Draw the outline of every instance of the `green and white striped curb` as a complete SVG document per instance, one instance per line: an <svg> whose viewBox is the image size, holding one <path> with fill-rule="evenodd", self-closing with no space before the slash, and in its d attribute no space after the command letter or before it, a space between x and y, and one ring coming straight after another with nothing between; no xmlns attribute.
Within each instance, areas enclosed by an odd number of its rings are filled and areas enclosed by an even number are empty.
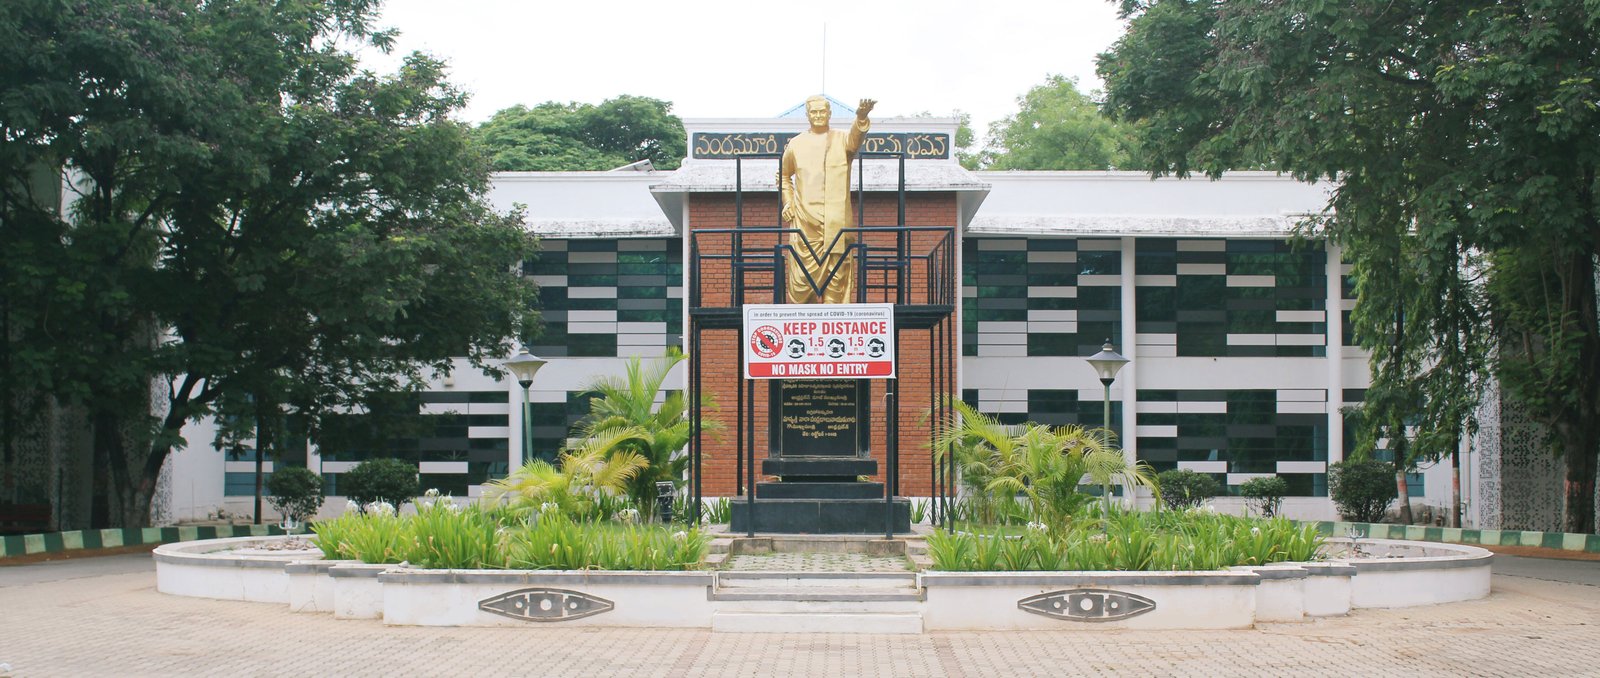
<svg viewBox="0 0 1600 678"><path fill-rule="evenodd" d="M12 535L0 537L0 558L75 550L106 548L232 537L283 535L283 530L275 525L234 525L230 526L191 526L148 528L120 528L46 533L42 534Z"/></svg>
<svg viewBox="0 0 1600 678"><path fill-rule="evenodd" d="M1363 538L1398 539L1494 546L1513 546L1536 547L1579 552L1600 553L1600 534L1584 534L1553 532L1434 527L1429 526L1321 521L1312 523L1324 534L1337 537L1349 536L1353 532Z"/></svg>

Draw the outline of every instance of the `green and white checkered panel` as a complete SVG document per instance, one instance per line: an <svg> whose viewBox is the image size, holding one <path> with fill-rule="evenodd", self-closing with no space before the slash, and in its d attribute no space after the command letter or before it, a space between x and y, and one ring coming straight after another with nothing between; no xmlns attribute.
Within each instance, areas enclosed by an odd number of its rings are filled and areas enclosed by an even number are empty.
<svg viewBox="0 0 1600 678"><path fill-rule="evenodd" d="M524 272L533 276L540 287L539 303L543 324L542 332L533 340L529 350L543 357L658 357L670 346L681 346L683 329L682 308L683 285L682 240L672 239L544 239L538 258L524 263Z"/></svg>
<svg viewBox="0 0 1600 678"><path fill-rule="evenodd" d="M1228 390L1139 390L1137 394L1137 446L1139 458L1159 470L1181 468L1214 475L1232 490L1253 477L1276 475L1287 480L1293 496L1327 496L1327 389Z"/></svg>
<svg viewBox="0 0 1600 678"><path fill-rule="evenodd" d="M1292 243L1274 240L1141 238L1136 241L1135 267L1138 350L1143 357L1305 357L1326 355L1326 272L1324 251L1320 243Z"/></svg>
<svg viewBox="0 0 1600 678"><path fill-rule="evenodd" d="M1106 338L1120 336L1120 240L1056 238L975 238L965 238L963 260L963 355L985 357L1052 356L1091 355Z"/></svg>

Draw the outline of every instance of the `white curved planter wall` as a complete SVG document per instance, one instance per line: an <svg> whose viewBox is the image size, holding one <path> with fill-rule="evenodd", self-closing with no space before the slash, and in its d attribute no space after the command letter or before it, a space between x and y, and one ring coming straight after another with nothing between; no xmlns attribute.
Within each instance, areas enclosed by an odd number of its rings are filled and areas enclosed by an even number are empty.
<svg viewBox="0 0 1600 678"><path fill-rule="evenodd" d="M1383 540L1360 540L1365 557L1205 572L1049 572L991 573L927 572L917 578L926 594L922 602L907 602L921 614L924 630L991 630L1060 629L1075 625L1088 629L1246 629L1258 622L1294 622L1313 617L1346 615L1353 608L1405 607L1479 599L1489 594L1491 553L1475 546ZM720 603L711 599L717 572L569 572L415 569L401 566L306 560L306 553L238 555L230 550L283 537L252 537L169 544L156 549L158 591L174 595L287 604L296 612L331 612L336 618L383 619L386 624L429 626L523 626L530 625L710 628ZM1147 598L1157 605L1151 611L1119 620L1087 622L1045 616L1020 609L1017 602L1037 595L1085 588L1106 589ZM575 591L612 602L613 610L593 616L549 622L515 619L480 610L479 602L514 590L540 587ZM1347 540L1329 540L1336 546L1348 546Z"/></svg>

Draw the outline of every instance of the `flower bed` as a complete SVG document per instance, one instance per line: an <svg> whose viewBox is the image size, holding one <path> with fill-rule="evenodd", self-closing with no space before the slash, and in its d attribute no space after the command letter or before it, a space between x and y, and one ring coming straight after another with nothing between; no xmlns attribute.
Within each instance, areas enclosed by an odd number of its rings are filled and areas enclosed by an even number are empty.
<svg viewBox="0 0 1600 678"><path fill-rule="evenodd" d="M339 518L314 525L315 542L326 558L347 558L370 564L408 563L414 567L428 569L628 570L692 570L701 568L710 538L698 530L665 525L637 523L637 512L620 514L625 520L577 520L550 505L530 516L508 508L474 503L463 507L445 499L420 502L415 515L399 516L390 507L375 504L360 512L350 511Z"/></svg>
<svg viewBox="0 0 1600 678"><path fill-rule="evenodd" d="M1197 511L1112 512L1107 520L1082 515L1051 526L1033 522L1020 531L1014 526L977 527L954 531L939 530L927 536L929 554L940 571L1201 571L1286 562L1314 561L1324 538L1314 526L1299 526L1285 519L1255 519Z"/></svg>

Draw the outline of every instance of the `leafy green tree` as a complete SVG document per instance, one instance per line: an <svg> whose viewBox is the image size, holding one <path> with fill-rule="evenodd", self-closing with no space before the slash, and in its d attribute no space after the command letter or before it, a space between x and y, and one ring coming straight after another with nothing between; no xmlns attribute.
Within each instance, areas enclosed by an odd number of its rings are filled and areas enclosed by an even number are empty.
<svg viewBox="0 0 1600 678"><path fill-rule="evenodd" d="M1216 175L1259 159L1302 180L1329 180L1335 187L1326 212L1309 230L1343 246L1356 271L1360 295L1353 328L1376 362L1366 421L1394 433L1410 418L1421 432L1409 441L1419 457L1452 452L1475 424L1470 417L1490 368L1511 397L1543 421L1566 464L1566 530L1593 532L1596 458L1600 450L1600 329L1597 319L1595 262L1600 253L1600 204L1595 199L1600 158L1600 109L1593 105L1600 68L1600 5L1572 0L1504 4L1487 0L1322 3L1314 0L1254 2L1126 0L1120 3L1130 30L1099 60L1108 88L1108 108L1139 130L1139 144L1155 173ZM1494 312L1491 326L1478 315L1483 298Z"/></svg>
<svg viewBox="0 0 1600 678"><path fill-rule="evenodd" d="M136 525L146 522L157 479L186 422L212 412L219 402L253 403L254 416L272 421L291 409L316 422L319 414L356 404L370 392L416 389L425 370L449 366L451 356L466 356L480 366L506 352L504 340L526 312L532 288L513 273L513 263L533 250L515 215L495 215L484 200L489 171L466 126L451 119L465 97L445 80L441 61L413 54L393 76L359 71L356 57L339 46L356 40L386 49L393 36L371 29L378 5L370 0L291 0L270 4L233 0L80 0L71 12L44 0L23 0L0 7L0 98L1 168L63 167L73 182L75 205L65 216L34 206L21 190L0 194L3 235L34 258L25 270L1 273L12 326L10 356L22 356L17 382L87 410L96 454L95 524ZM164 407L151 407L151 383L165 385Z"/></svg>
<svg viewBox="0 0 1600 678"><path fill-rule="evenodd" d="M1044 83L1031 89L1017 100L1019 112L989 126L988 148L981 153L978 163L983 169L1002 170L1101 170L1134 168L1136 162L1132 144L1133 138L1127 127L1103 115L1090 95L1078 91L1076 80L1052 74Z"/></svg>
<svg viewBox="0 0 1600 678"><path fill-rule="evenodd" d="M686 133L680 119L671 113L671 103L651 98L624 95L598 104L546 102L530 108L520 105L502 110L475 129L475 136L491 156L492 168L497 171L565 171L606 170L649 159L654 167L665 170L676 169L686 153Z"/></svg>
<svg viewBox="0 0 1600 678"><path fill-rule="evenodd" d="M975 148L976 136L971 126L971 114L956 109L950 116L956 118L958 123L953 145L955 157L964 168L971 170L980 170L982 156L979 150ZM920 111L906 117L917 118L929 118L936 117L933 113L926 111Z"/></svg>

